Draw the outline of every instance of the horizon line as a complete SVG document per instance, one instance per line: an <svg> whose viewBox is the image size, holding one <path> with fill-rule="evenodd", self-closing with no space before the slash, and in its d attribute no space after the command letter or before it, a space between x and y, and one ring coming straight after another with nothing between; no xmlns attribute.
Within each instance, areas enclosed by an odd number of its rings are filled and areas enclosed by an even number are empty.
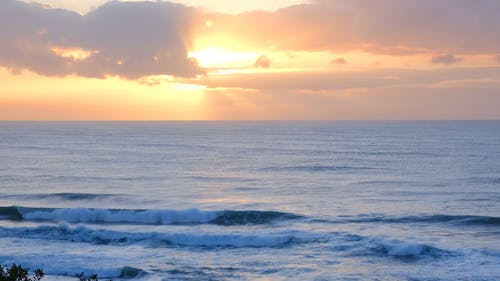
<svg viewBox="0 0 500 281"><path fill-rule="evenodd" d="M71 120L57 119L15 119L11 120L7 119L0 119L0 123L11 122L461 122L468 121L472 122L477 121L500 121L500 119L214 119L216 120L210 119L206 120L200 119L180 119L178 120L166 119L124 119L69 119Z"/></svg>

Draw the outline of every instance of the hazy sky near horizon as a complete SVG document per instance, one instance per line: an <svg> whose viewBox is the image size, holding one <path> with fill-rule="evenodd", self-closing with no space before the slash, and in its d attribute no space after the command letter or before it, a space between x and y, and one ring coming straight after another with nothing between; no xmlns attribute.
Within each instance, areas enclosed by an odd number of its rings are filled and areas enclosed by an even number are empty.
<svg viewBox="0 0 500 281"><path fill-rule="evenodd" d="M323 0L225 1L181 0L171 1L42 0L36 1L1 0L0 5L0 120L123 120L312 119L500 119L500 0L421 0Z"/></svg>

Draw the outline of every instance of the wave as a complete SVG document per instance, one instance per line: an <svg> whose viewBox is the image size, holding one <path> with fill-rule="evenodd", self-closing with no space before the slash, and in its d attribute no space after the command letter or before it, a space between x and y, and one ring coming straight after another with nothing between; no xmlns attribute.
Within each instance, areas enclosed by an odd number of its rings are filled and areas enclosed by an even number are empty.
<svg viewBox="0 0 500 281"><path fill-rule="evenodd" d="M465 225L473 225L496 226L500 226L500 217L487 216L467 215L450 215L436 214L438 215L421 216L411 217L413 216L399 218L399 221L404 222L409 221L409 222L413 221L418 222L448 222ZM395 221L398 222L397 218Z"/></svg>
<svg viewBox="0 0 500 281"><path fill-rule="evenodd" d="M127 195L121 194L107 194L85 193L40 193L38 194L8 194L0 195L0 198L11 199L22 199L27 200L34 199L39 200L37 199L48 200L46 199L53 200L60 200L62 199L66 201L73 201L88 200L101 199L113 197L122 197Z"/></svg>
<svg viewBox="0 0 500 281"><path fill-rule="evenodd" d="M22 220L23 218L23 216L19 211L17 207L0 207L0 219L17 220Z"/></svg>
<svg viewBox="0 0 500 281"><path fill-rule="evenodd" d="M112 209L90 208L36 208L12 206L10 207L0 207L0 219L19 221L42 221L76 223L99 223L103 224L110 223L156 225L185 224L212 224L229 226L234 225L263 224L298 219L306 217L297 214L274 211L242 210L203 211L198 209L175 210L161 209ZM391 216L375 214L370 215L342 216L332 219L318 219L310 218L310 222L341 224L346 223L400 223L404 224L419 223L446 223L459 226L477 226L500 227L500 217L471 215L451 215L439 214L404 216ZM61 196L87 197L86 194L71 194L61 194Z"/></svg>
<svg viewBox="0 0 500 281"><path fill-rule="evenodd" d="M451 252L446 250L441 249L431 245L419 243L412 243L396 240L373 239L368 242L367 249L374 255L380 255L409 261L410 260L425 258L437 258L452 254Z"/></svg>
<svg viewBox="0 0 500 281"><path fill-rule="evenodd" d="M500 258L500 250L491 249L483 248L484 249L480 249L479 252L484 255L490 256L498 258Z"/></svg>
<svg viewBox="0 0 500 281"><path fill-rule="evenodd" d="M428 244L410 242L394 239L390 239L375 237L366 237L358 235L348 234L343 234L340 243L331 248L335 251L345 252L346 255L355 256L381 256L409 261L425 258L438 258L451 255L454 253Z"/></svg>
<svg viewBox="0 0 500 281"><path fill-rule="evenodd" d="M321 233L293 230L286 230L270 232L254 231L242 233L226 232L181 232L177 233L167 232L135 232L104 229L96 229L81 225L72 227L64 224L59 225L45 225L33 227L0 227L0 238L31 239L80 243L87 243L98 245L118 246L141 245L146 247L163 248L176 248L181 247L194 248L202 250L211 250L217 248L276 248L289 247L312 243L328 244L331 250L342 253L347 256L376 257L385 257L399 259L405 261L411 261L426 258L439 258L453 256L455 252L439 248L429 244L352 234L339 232L327 233Z"/></svg>
<svg viewBox="0 0 500 281"><path fill-rule="evenodd" d="M348 217L348 216L330 220L326 219L314 219L311 221L335 223L448 223L458 225L496 226L500 226L500 217L488 216L466 215L455 215L436 214L432 215L401 216L399 217L395 216L375 215L362 215L354 217Z"/></svg>
<svg viewBox="0 0 500 281"><path fill-rule="evenodd" d="M368 170L375 169L372 167L363 167L347 166L325 165L297 165L295 166L273 166L261 168L260 170L265 172L269 171L274 172L336 172L334 171L352 172L362 170Z"/></svg>
<svg viewBox="0 0 500 281"><path fill-rule="evenodd" d="M183 210L153 209L113 209L91 208L36 208L12 206L8 207L0 207L0 219L19 221L42 221L76 223L91 223L104 224L108 223L131 224L158 225L183 224L212 224L229 226L234 225L263 224L305 218L301 215L290 213L274 211L242 210L203 211L195 208ZM404 216L391 216L375 214L370 215L342 216L332 219L309 219L310 222L341 224L346 223L400 223L404 224L419 223L446 223L459 226L477 226L500 227L500 217L472 215L451 215L439 214ZM71 194L60 195L65 196L86 197L86 194Z"/></svg>
<svg viewBox="0 0 500 281"><path fill-rule="evenodd" d="M52 262L53 256L48 257L41 255L43 256L18 256L16 257L2 256L2 265L7 267L13 264L20 264L27 268L31 269L42 268L46 276L43 280L47 279L50 280L50 276L60 276L77 277L81 275L84 277L89 277L93 274L95 274L100 278L113 278L124 279L139 278L144 276L148 273L142 269L129 266L117 267L116 268L110 267L107 268L100 266L89 267L89 265L75 264L74 260L77 260L78 258L70 255L67 260L60 260L56 263Z"/></svg>
<svg viewBox="0 0 500 281"><path fill-rule="evenodd" d="M82 200L90 200L104 198L114 197L119 196L124 196L121 194L105 194L85 193L50 193L46 194L36 194L32 196L41 199L50 199L55 198L53 199L75 200L75 201Z"/></svg>
<svg viewBox="0 0 500 281"><path fill-rule="evenodd" d="M128 245L140 243L144 243L153 247L178 247L182 246L208 248L225 247L241 248L250 247L274 247L283 246L289 244L311 241L313 235L303 232L294 231L270 233L250 233L246 234L224 233L172 233L150 232L128 232L99 229L94 229L81 225L73 227L63 224L56 226L50 225L46 225L34 227L0 227L0 237L11 237L31 239L51 240L90 243L100 245Z"/></svg>
<svg viewBox="0 0 500 281"><path fill-rule="evenodd" d="M82 271L82 268L79 268L80 272L79 274L75 274L75 276L90 277L91 275L84 273L89 273L96 274L100 278L111 278L128 279L141 277L147 274L146 271L142 270L143 269L128 266L124 266L124 267L112 269L103 269L93 272L96 270L89 269L86 271ZM50 270L43 270L50 274L55 275L68 275L67 270L62 274L61 274L61 270L54 270L48 269Z"/></svg>
<svg viewBox="0 0 500 281"><path fill-rule="evenodd" d="M239 211L225 210L227 211L218 212L216 218L211 222L221 225L231 225L254 224L266 224L273 221L280 220L297 219L302 217L302 216L290 213L279 212L275 211Z"/></svg>
<svg viewBox="0 0 500 281"><path fill-rule="evenodd" d="M500 184L500 178L491 176L487 176L483 177L471 177L463 179L471 183L488 184Z"/></svg>
<svg viewBox="0 0 500 281"><path fill-rule="evenodd" d="M125 223L155 225L184 224L202 224L206 223L222 225L266 224L279 220L286 220L300 218L301 216L289 213L270 211L258 211L254 210L240 211L231 210L217 211L202 211L198 209L177 210L133 209L66 208L30 208L13 206L11 207L0 207L0 219L20 220L31 221L46 221L76 223Z"/></svg>

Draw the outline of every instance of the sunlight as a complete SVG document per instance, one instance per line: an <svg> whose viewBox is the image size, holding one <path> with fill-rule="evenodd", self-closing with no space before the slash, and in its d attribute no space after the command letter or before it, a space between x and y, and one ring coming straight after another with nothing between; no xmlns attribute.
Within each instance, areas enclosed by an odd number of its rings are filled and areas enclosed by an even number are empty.
<svg viewBox="0 0 500 281"><path fill-rule="evenodd" d="M187 56L194 58L199 62L200 66L208 68L232 68L251 67L254 63L260 53L256 52L235 52L220 48L212 47L196 51L190 51Z"/></svg>
<svg viewBox="0 0 500 281"><path fill-rule="evenodd" d="M58 47L54 47L50 49L53 52L57 55L66 58L71 58L76 61L81 61L85 60L94 54L98 53L98 51L91 51L79 48L70 48Z"/></svg>
<svg viewBox="0 0 500 281"><path fill-rule="evenodd" d="M127 80L114 76L108 76L104 79L93 79L74 76L58 77L45 77L29 71L25 71L20 75L15 75L8 69L0 67L0 84L3 88L0 92L0 119L15 120L154 120L182 120L207 119L206 110L203 104L205 86L169 81L168 77L161 76L154 80L155 76L140 82ZM37 95L32 96L33 91L37 91Z"/></svg>
<svg viewBox="0 0 500 281"><path fill-rule="evenodd" d="M206 28L210 29L211 27L212 29L212 22L209 20L208 19L205 23Z"/></svg>

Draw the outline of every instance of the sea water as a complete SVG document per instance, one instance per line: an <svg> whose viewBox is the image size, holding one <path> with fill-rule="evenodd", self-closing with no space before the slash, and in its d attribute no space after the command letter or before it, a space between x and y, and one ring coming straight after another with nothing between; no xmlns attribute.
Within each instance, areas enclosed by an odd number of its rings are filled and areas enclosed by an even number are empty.
<svg viewBox="0 0 500 281"><path fill-rule="evenodd" d="M149 280L500 280L500 122L453 122L0 122L0 264L8 266L14 263L33 269L43 268L49 280L95 274L102 278Z"/></svg>

